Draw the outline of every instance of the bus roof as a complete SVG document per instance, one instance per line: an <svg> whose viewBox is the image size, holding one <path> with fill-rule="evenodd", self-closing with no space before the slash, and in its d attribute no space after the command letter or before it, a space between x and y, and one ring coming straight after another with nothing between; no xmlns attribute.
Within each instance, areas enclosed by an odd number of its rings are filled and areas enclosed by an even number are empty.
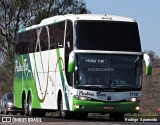
<svg viewBox="0 0 160 125"><path fill-rule="evenodd" d="M77 20L91 20L106 21L115 21L130 22L135 22L135 20L131 18L121 16L109 15L92 14L91 14L69 14L65 15L61 15L55 16L48 18L42 20L40 24L30 26L30 27L20 29L19 31L18 29L18 33L27 31L33 29L48 25L56 23L61 21L68 20L76 21Z"/></svg>

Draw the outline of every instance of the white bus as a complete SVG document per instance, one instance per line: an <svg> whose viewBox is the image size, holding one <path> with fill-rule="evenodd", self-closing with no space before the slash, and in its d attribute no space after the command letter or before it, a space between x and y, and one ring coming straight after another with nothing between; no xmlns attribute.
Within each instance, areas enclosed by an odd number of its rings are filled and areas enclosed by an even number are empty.
<svg viewBox="0 0 160 125"><path fill-rule="evenodd" d="M17 32L16 49L14 59L15 66L14 77L14 105L19 108L23 109L25 115L32 116L38 114L44 115L45 112L54 111L60 111L60 116L64 118L72 116L84 118L87 117L88 113L109 113L111 118L118 119L123 119L125 113L137 113L140 109L140 103L142 84L142 62L144 57L146 64L146 73L147 75L151 73L151 62L149 56L143 53L142 52L137 23L133 19L125 17L106 15L78 14L80 15L64 15L56 16L42 20L40 24L21 29Z"/></svg>

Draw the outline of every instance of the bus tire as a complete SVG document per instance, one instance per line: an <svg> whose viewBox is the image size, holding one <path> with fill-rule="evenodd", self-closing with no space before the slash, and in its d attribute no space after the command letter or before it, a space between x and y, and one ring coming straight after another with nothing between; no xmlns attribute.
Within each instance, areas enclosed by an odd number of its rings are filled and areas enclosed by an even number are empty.
<svg viewBox="0 0 160 125"><path fill-rule="evenodd" d="M63 119L68 118L69 118L69 112L64 110L63 109L63 100L61 96L59 103L59 108L60 114L60 118L65 118Z"/></svg>
<svg viewBox="0 0 160 125"><path fill-rule="evenodd" d="M23 103L23 111L24 109L23 113L26 117L27 116L29 115L28 110L28 106L26 98L24 98Z"/></svg>
<svg viewBox="0 0 160 125"><path fill-rule="evenodd" d="M28 104L28 112L29 116L34 116L34 111L32 107L32 100L31 95L29 95Z"/></svg>

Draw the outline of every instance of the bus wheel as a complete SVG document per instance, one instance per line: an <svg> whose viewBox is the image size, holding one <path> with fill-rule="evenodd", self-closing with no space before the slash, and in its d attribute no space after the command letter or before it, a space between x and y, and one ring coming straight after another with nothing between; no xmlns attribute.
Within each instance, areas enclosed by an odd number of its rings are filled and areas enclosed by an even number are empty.
<svg viewBox="0 0 160 125"><path fill-rule="evenodd" d="M59 105L60 115L61 118L69 118L69 112L64 110L63 109L63 101L62 97L61 97Z"/></svg>
<svg viewBox="0 0 160 125"><path fill-rule="evenodd" d="M34 112L32 106L32 100L31 95L29 95L28 106L28 112L29 116L34 116Z"/></svg>
<svg viewBox="0 0 160 125"><path fill-rule="evenodd" d="M24 113L23 114L27 116L29 115L28 112L28 106L26 98L25 98L23 102L23 108L24 112L23 110Z"/></svg>
<svg viewBox="0 0 160 125"><path fill-rule="evenodd" d="M124 114L122 113L110 113L109 118L110 118L116 121L123 121L124 119Z"/></svg>

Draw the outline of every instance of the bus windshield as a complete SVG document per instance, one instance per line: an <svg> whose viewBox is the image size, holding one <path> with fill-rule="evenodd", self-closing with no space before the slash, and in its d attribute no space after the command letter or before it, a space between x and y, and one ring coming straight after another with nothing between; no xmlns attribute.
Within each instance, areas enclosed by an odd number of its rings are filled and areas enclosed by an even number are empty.
<svg viewBox="0 0 160 125"><path fill-rule="evenodd" d="M142 71L142 60L141 56L136 55L132 55L110 54L112 55L108 54L77 54L76 59L77 57L77 76L78 81L76 82L76 86L82 87L91 87L110 88L141 88L141 83L142 75L141 77Z"/></svg>
<svg viewBox="0 0 160 125"><path fill-rule="evenodd" d="M77 21L75 25L76 25L76 41L75 46L77 49L90 50L96 50L115 51L124 51L137 52L141 52L141 48L139 35L137 23L131 22L125 22L107 21Z"/></svg>

